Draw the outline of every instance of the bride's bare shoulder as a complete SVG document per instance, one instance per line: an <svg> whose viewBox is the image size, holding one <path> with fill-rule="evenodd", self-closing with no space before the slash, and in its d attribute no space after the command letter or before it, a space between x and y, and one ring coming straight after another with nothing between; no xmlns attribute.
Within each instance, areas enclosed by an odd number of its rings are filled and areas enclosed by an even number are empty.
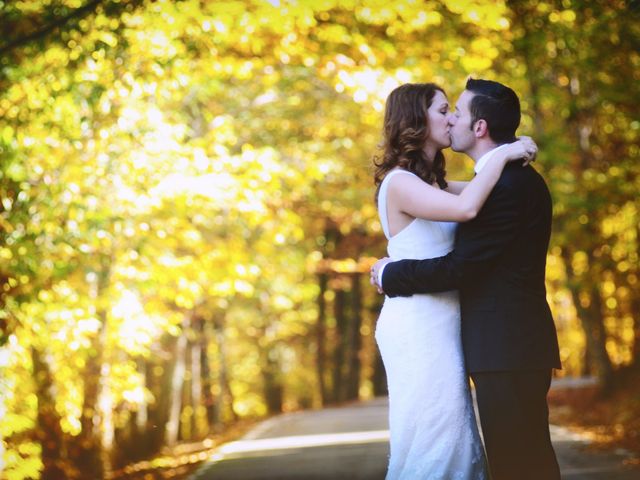
<svg viewBox="0 0 640 480"><path fill-rule="evenodd" d="M435 186L429 184L416 175L406 170L400 170L405 174L397 174L389 179L389 191L393 193L406 194L410 192L414 192L417 190L425 190L438 189L437 185Z"/></svg>

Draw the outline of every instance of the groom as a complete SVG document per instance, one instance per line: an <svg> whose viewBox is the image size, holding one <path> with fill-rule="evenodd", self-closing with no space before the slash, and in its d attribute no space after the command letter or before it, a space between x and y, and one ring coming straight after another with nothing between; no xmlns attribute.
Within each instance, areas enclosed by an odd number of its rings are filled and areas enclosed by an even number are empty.
<svg viewBox="0 0 640 480"><path fill-rule="evenodd" d="M532 167L511 162L505 168L498 182L476 218L458 226L454 250L443 257L424 260L404 260L390 263L388 258L379 260L372 269L372 281L390 297L458 289L460 294L463 345L467 369L475 384L480 420L492 480L560 480L560 473L549 435L547 396L553 368L560 368L557 338L545 291L545 263L551 228L551 199L544 180ZM449 120L452 149L469 155L475 162L475 171L479 172L496 149L515 140L515 132L520 122L520 103L513 90L497 82L470 78Z"/></svg>

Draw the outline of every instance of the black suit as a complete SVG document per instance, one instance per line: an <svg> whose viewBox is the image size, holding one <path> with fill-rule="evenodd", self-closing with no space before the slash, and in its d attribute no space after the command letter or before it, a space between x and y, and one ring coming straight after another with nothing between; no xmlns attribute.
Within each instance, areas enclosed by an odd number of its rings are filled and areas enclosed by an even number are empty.
<svg viewBox="0 0 640 480"><path fill-rule="evenodd" d="M383 273L382 286L388 296L398 296L459 289L462 319L462 336L466 365L476 387L484 438L493 480L559 478L555 457L549 441L546 398L552 368L560 368L556 331L547 301L544 281L547 249L551 230L551 199L544 180L532 167L522 167L518 161L506 166L498 182L475 219L458 226L454 250L444 257L425 260L404 260L388 264Z"/></svg>

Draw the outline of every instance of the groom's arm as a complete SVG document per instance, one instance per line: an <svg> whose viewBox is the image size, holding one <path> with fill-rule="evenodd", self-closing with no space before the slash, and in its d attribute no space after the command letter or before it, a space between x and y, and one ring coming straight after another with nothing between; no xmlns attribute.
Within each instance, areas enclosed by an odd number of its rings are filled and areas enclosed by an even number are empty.
<svg viewBox="0 0 640 480"><path fill-rule="evenodd" d="M403 260L386 264L381 279L382 288L388 296L407 296L417 293L432 293L458 289L464 281L491 267L493 262L503 251L505 247L515 236L518 223L518 195L522 193L503 184L499 183L494 189L475 219L459 225L454 250L445 256L426 260Z"/></svg>

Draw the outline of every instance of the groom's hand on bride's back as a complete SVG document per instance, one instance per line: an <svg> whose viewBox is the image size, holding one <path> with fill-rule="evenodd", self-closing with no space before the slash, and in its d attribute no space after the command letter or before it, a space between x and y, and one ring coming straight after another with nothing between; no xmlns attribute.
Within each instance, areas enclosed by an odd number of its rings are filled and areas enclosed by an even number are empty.
<svg viewBox="0 0 640 480"><path fill-rule="evenodd" d="M389 257L385 257L380 259L371 267L370 274L370 283L377 288L378 293L383 294L384 292L382 288L382 271L386 265L392 261Z"/></svg>

